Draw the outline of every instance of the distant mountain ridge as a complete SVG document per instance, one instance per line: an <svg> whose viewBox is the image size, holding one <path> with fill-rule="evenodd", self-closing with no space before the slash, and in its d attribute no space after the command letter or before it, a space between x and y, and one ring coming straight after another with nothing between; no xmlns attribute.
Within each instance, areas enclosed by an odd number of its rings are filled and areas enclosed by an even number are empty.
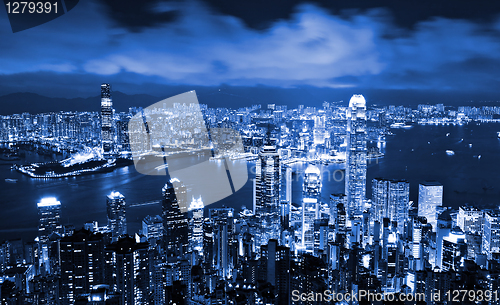
<svg viewBox="0 0 500 305"><path fill-rule="evenodd" d="M16 93L0 96L0 115L19 114L25 112L31 113L31 114L52 112L67 111L99 111L100 107L100 96L84 98L54 98L48 97L34 93L23 92L21 93ZM128 111L129 107L146 107L161 100L160 98L145 94L128 95L118 91L112 92L113 106L118 112Z"/></svg>

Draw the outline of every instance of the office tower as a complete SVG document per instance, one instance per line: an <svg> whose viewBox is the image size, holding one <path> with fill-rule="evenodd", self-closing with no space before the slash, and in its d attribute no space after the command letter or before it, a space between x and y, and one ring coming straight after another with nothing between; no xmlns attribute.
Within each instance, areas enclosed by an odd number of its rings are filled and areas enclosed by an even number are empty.
<svg viewBox="0 0 500 305"><path fill-rule="evenodd" d="M212 243L212 267L216 271L218 279L227 279L231 277L234 266L234 260L237 255L236 242L233 237L234 231L234 210L231 208L218 208L209 210L209 218L212 225L213 240Z"/></svg>
<svg viewBox="0 0 500 305"><path fill-rule="evenodd" d="M309 165L305 172L303 184L302 213L302 223L301 250L308 253L314 253L314 221L319 218L319 202L321 194L321 180L319 168L313 165Z"/></svg>
<svg viewBox="0 0 500 305"><path fill-rule="evenodd" d="M142 233L148 240L152 238L155 238L158 242L163 236L163 220L161 216L157 215L153 217L149 215L143 219L142 224Z"/></svg>
<svg viewBox="0 0 500 305"><path fill-rule="evenodd" d="M188 224L186 216L181 212L176 195L177 193L173 183L180 184L179 180L173 178L163 187L162 192L163 197L162 204L162 211L164 244L168 257L172 257L180 255L187 251L188 239ZM179 195L183 196L182 191Z"/></svg>
<svg viewBox="0 0 500 305"><path fill-rule="evenodd" d="M61 204L55 197L45 197L37 204L39 217L38 238L38 264L37 266L39 274L52 274L56 269L59 262L58 249L58 240L62 235L63 231L60 222L61 208Z"/></svg>
<svg viewBox="0 0 500 305"><path fill-rule="evenodd" d="M347 196L347 208L348 218L363 211L366 189L367 152L366 113L366 101L362 95L353 95L349 102L349 106L347 110L347 147L345 193Z"/></svg>
<svg viewBox="0 0 500 305"><path fill-rule="evenodd" d="M390 180L388 187L388 216L391 222L397 222L397 232L401 235L403 234L406 221L408 220L409 200L409 182L405 180Z"/></svg>
<svg viewBox="0 0 500 305"><path fill-rule="evenodd" d="M61 203L56 198L52 197L45 197L37 204L39 216L39 223L38 234L39 242L44 242L48 241L50 235L54 233L62 235L62 227L60 223L61 209Z"/></svg>
<svg viewBox="0 0 500 305"><path fill-rule="evenodd" d="M436 217L437 211L437 207L442 205L443 190L443 186L439 182L435 181L427 181L420 184L419 185L418 214L418 216L422 216L427 218L427 223L431 224L434 232L436 232L437 228L437 222Z"/></svg>
<svg viewBox="0 0 500 305"><path fill-rule="evenodd" d="M257 248L267 243L268 239L279 239L280 232L279 228L280 224L280 211L279 207L280 199L280 162L279 155L275 146L265 144L259 153L259 157L256 163L255 194L255 213L258 223L257 236L255 236L255 240Z"/></svg>
<svg viewBox="0 0 500 305"><path fill-rule="evenodd" d="M288 166L287 166L285 170L285 200L290 203L292 202L292 181L293 183L292 176L292 168Z"/></svg>
<svg viewBox="0 0 500 305"><path fill-rule="evenodd" d="M138 242L133 238L127 236L119 239L106 248L110 257L111 270L113 274L113 286L116 287L116 292L120 293L122 297L120 304L128 305L147 304L151 304L151 300L149 290L150 279L149 270L149 256L148 252L149 244Z"/></svg>
<svg viewBox="0 0 500 305"><path fill-rule="evenodd" d="M436 259L435 266L436 266L442 269L443 253L443 244L444 238L449 235L452 228L452 219L450 214L451 210L449 208L438 215L437 222L436 247Z"/></svg>
<svg viewBox="0 0 500 305"><path fill-rule="evenodd" d="M61 261L60 266L61 270L60 275L60 294L61 304L65 305L74 304L75 299L79 296L88 293L93 286L105 283L105 257L104 253L105 247L105 243L104 236L100 233L94 233L84 229L76 231L73 235L66 236L60 240L60 257Z"/></svg>
<svg viewBox="0 0 500 305"><path fill-rule="evenodd" d="M338 207L341 202L344 207L346 203L346 195L341 193L339 194L331 194L330 197L329 207L330 211L329 225L335 225L336 228L338 223L337 219Z"/></svg>
<svg viewBox="0 0 500 305"><path fill-rule="evenodd" d="M483 235L482 242L482 253L487 255L487 259L492 259L494 253L500 253L500 213L493 211L487 211L484 215Z"/></svg>
<svg viewBox="0 0 500 305"><path fill-rule="evenodd" d="M111 86L108 84L102 84L101 87L101 143L103 154L105 158L109 158L113 156L115 148L114 145L114 138L113 109L113 105L111 97Z"/></svg>
<svg viewBox="0 0 500 305"><path fill-rule="evenodd" d="M126 205L125 198L120 192L113 191L108 195L106 200L107 210L108 228L112 235L113 240L117 240L119 236L127 234L126 209Z"/></svg>
<svg viewBox="0 0 500 305"><path fill-rule="evenodd" d="M286 305L290 304L290 297L291 293L290 288L290 249L287 247L279 246L277 240L270 239L268 244L261 247L261 265L263 268L262 273L265 274L265 280L273 286L276 287L276 292L278 295L276 305Z"/></svg>
<svg viewBox="0 0 500 305"><path fill-rule="evenodd" d="M196 251L202 254L203 252L203 222L204 218L203 216L204 208L204 204L201 197L197 198L198 199L192 198L191 204L189 208L189 249L192 251Z"/></svg>
<svg viewBox="0 0 500 305"><path fill-rule="evenodd" d="M122 113L121 112L119 120L116 123L117 136L116 145L119 150L117 148L117 151L125 152L129 152L131 150L128 132L128 124L130 120L130 117Z"/></svg>
<svg viewBox="0 0 500 305"><path fill-rule="evenodd" d="M467 245L465 242L465 234L460 230L452 230L443 240L443 249L442 266L441 271L458 271L461 264L462 260L464 260L467 252Z"/></svg>
<svg viewBox="0 0 500 305"><path fill-rule="evenodd" d="M374 220L378 221L382 224L382 219L387 216L388 188L389 180L381 178L374 178L372 181L372 201L374 208Z"/></svg>
<svg viewBox="0 0 500 305"><path fill-rule="evenodd" d="M406 221L408 219L409 203L409 182L405 180L390 180L379 178L372 179L372 200L375 211L375 220L382 222L383 217L387 217L392 222L397 222L397 230L399 234L403 234Z"/></svg>
<svg viewBox="0 0 500 305"><path fill-rule="evenodd" d="M324 145L325 143L325 137L326 133L325 126L325 121L326 119L324 115L320 116L315 116L314 120L313 139L315 145Z"/></svg>
<svg viewBox="0 0 500 305"><path fill-rule="evenodd" d="M458 213L457 218L457 224L463 232L468 233L472 233L474 234L482 232L482 228L484 215L484 212L475 207L467 206L461 206Z"/></svg>

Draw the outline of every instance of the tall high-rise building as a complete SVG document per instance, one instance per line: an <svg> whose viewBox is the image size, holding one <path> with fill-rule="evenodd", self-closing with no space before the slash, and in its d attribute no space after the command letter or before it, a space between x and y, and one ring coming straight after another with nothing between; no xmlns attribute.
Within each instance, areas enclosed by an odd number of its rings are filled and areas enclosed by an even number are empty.
<svg viewBox="0 0 500 305"><path fill-rule="evenodd" d="M147 304L151 304L150 283L149 260L148 243L137 242L134 238L126 236L118 240L105 248L108 252L109 262L110 267L113 274L112 279L113 285L122 298L120 304L128 305Z"/></svg>
<svg viewBox="0 0 500 305"><path fill-rule="evenodd" d="M484 215L484 212L475 207L467 206L461 206L458 213L457 218L457 224L463 232L468 233L472 233L474 234L482 232L482 228Z"/></svg>
<svg viewBox="0 0 500 305"><path fill-rule="evenodd" d="M351 217L356 214L360 213L363 209L366 191L367 152L366 114L366 103L365 98L361 95L353 95L349 102L349 106L347 110L347 147L345 193L347 197L347 207L348 216Z"/></svg>
<svg viewBox="0 0 500 305"><path fill-rule="evenodd" d="M306 169L303 184L302 212L301 249L306 252L310 253L314 253L314 221L319 218L319 208L321 193L321 177L319 168L313 165L309 165Z"/></svg>
<svg viewBox="0 0 500 305"><path fill-rule="evenodd" d="M227 279L232 275L232 271L234 267L233 259L237 256L236 247L236 242L233 237L234 231L234 209L230 208L217 208L209 210L209 217L212 224L213 236L212 251L212 265L219 279Z"/></svg>
<svg viewBox="0 0 500 305"><path fill-rule="evenodd" d="M161 216L157 215L153 217L149 215L143 219L142 224L142 233L148 240L152 238L154 238L158 241L162 238L163 234L163 221Z"/></svg>
<svg viewBox="0 0 500 305"><path fill-rule="evenodd" d="M374 208L374 220L378 221L378 222L382 223L384 217L387 217L388 188L389 180L382 178L374 178L372 181L372 201Z"/></svg>
<svg viewBox="0 0 500 305"><path fill-rule="evenodd" d="M409 182L405 180L390 180L379 178L372 179L372 199L375 209L375 220L382 222L382 218L388 218L392 222L397 222L397 230L399 234L403 234L405 223L408 219L409 205Z"/></svg>
<svg viewBox="0 0 500 305"><path fill-rule="evenodd" d="M280 221L280 171L280 161L279 154L275 146L271 145L264 145L259 154L259 158L256 163L255 192L255 214L258 220L258 224L257 235L255 239L257 248L267 243L269 239L279 239L280 229L279 231Z"/></svg>
<svg viewBox="0 0 500 305"><path fill-rule="evenodd" d="M487 211L484 216L484 220L482 240L482 253L487 255L488 259L492 259L493 253L500 253L500 213L493 211Z"/></svg>
<svg viewBox="0 0 500 305"><path fill-rule="evenodd" d="M105 257L104 253L105 247L105 243L104 236L100 233L94 233L84 229L76 231L73 235L62 238L60 242L60 254L61 262L60 266L61 270L60 275L60 298L61 304L74 304L77 297L89 292L93 285L105 284Z"/></svg>
<svg viewBox="0 0 500 305"><path fill-rule="evenodd" d="M119 236L127 234L126 209L126 205L125 198L120 192L113 191L108 195L106 200L107 210L108 228L112 235L113 240L117 240Z"/></svg>
<svg viewBox="0 0 500 305"><path fill-rule="evenodd" d="M44 242L48 240L49 236L53 233L62 234L62 227L60 223L61 211L61 203L56 198L52 197L46 197L41 199L37 206L39 213L39 219L38 236L40 242Z"/></svg>
<svg viewBox="0 0 500 305"><path fill-rule="evenodd" d="M114 153L114 142L115 142L114 138L113 109L113 105L111 95L111 88L110 84L102 84L101 87L101 144L103 152L104 157L110 158Z"/></svg>
<svg viewBox="0 0 500 305"><path fill-rule="evenodd" d="M53 234L62 235L62 227L60 223L61 209L61 203L55 197L47 197L42 199L37 205L39 213L38 242L38 264L39 272L43 274L51 274L54 266L58 263L53 259L57 260L57 255L54 255L51 239Z"/></svg>
<svg viewBox="0 0 500 305"><path fill-rule="evenodd" d="M265 280L273 286L274 286L278 295L277 300L274 304L281 305L290 304L290 250L288 247L280 246L276 240L271 239L267 245L262 245L261 250L261 266L263 267L261 271L265 276Z"/></svg>
<svg viewBox="0 0 500 305"><path fill-rule="evenodd" d="M467 252L467 246L465 242L465 235L462 231L458 230L456 231L454 230L450 232L448 236L444 237L442 247L442 271L450 271L448 270L458 271L462 261L464 259Z"/></svg>
<svg viewBox="0 0 500 305"><path fill-rule="evenodd" d="M189 246L190 250L198 251L199 253L203 253L203 221L204 219L203 214L204 208L204 204L201 197L197 198L197 199L193 198L191 204L189 208Z"/></svg>
<svg viewBox="0 0 500 305"><path fill-rule="evenodd" d="M162 203L163 233L165 248L168 256L171 257L180 255L186 251L187 251L188 239L188 224L187 217L181 212L176 195L177 193L173 183L180 184L182 189L182 184L178 179L173 178L163 187L162 192L163 198Z"/></svg>
<svg viewBox="0 0 500 305"><path fill-rule="evenodd" d="M437 230L437 207L442 206L443 194L443 185L436 181L425 181L419 185L418 213L418 216L422 216L427 218L427 223L431 224L434 232L438 231Z"/></svg>

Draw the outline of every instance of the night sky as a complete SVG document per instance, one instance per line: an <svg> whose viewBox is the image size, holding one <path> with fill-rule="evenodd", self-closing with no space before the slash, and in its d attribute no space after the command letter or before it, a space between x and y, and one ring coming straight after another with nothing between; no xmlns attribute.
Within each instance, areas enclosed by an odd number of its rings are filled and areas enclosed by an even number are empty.
<svg viewBox="0 0 500 305"><path fill-rule="evenodd" d="M61 17L37 27L13 34L4 8L0 10L0 96L17 92L32 92L51 97L88 97L98 95L99 83L110 82L114 89L129 94L145 93L164 98L171 87L247 88L246 94L251 95L252 88L265 86L277 91L304 87L314 95L315 90L326 96L341 92L346 100L353 94L371 92L382 100L386 98L395 103L416 95L424 102L439 102L440 98L448 96L459 104L469 100L500 100L500 2L488 0L476 1L409 1L383 1L361 0L326 1L269 0L239 1L230 0L154 1L82 0L76 7Z"/></svg>

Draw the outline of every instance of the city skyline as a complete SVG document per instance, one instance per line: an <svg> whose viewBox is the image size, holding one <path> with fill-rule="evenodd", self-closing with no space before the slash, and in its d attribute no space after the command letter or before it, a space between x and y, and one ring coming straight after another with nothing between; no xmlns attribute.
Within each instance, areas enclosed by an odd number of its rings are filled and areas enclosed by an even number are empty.
<svg viewBox="0 0 500 305"><path fill-rule="evenodd" d="M303 305L324 304L351 305L384 304L449 305L453 304L500 305L500 114L500 4L488 0L422 1L357 0L347 1L309 0L237 2L227 0L149 1L65 0L48 4L61 15L36 27L25 26L54 15L33 15L31 2L5 2L6 13L0 12L0 299L1 305ZM16 7L19 3L28 9L18 14ZM22 18L35 18L22 26Z"/></svg>

